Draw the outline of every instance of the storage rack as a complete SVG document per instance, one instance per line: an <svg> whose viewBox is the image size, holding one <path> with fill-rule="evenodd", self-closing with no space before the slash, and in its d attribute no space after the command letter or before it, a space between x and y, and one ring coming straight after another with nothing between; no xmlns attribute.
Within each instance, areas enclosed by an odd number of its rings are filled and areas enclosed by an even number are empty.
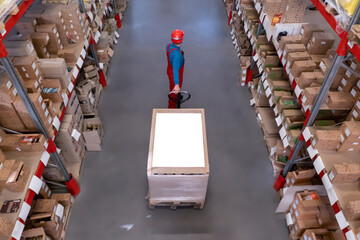
<svg viewBox="0 0 360 240"><path fill-rule="evenodd" d="M55 117L52 123L55 129L54 135L51 137L44 125L35 107L29 97L24 87L21 79L8 57L8 54L4 45L3 41L7 35L28 9L32 5L35 0L24 0L18 7L19 11L14 15L8 16L0 33L0 61L7 72L11 81L21 98L36 126L40 133L44 135L46 139L44 143L44 151L31 153L25 158L19 154L11 153L11 157L27 162L32 162L29 164L32 177L26 183L25 191L21 193L16 193L13 197L17 199L21 199L20 208L16 213L12 214L13 226L13 230L11 236L13 240L19 240L25 227L25 222L29 214L34 197L38 194L43 183L42 174L51 156L65 179L67 189L74 197L80 193L80 187L78 182L66 168L60 156L57 151L54 141L64 116L67 104L73 91L85 58L86 58L89 48L96 65L99 69L99 81L104 88L106 85L105 75L100 67L95 47L95 42L91 35L86 39L79 58L72 72L75 80L69 83L68 89L70 94L63 96L64 106L60 118ZM111 0L118 29L121 27L120 15L117 11L116 6L116 0ZM85 11L84 1L79 0L79 8L83 14ZM108 1L107 7L111 4ZM111 8L106 10L107 13ZM104 21L106 13L103 20Z"/></svg>
<svg viewBox="0 0 360 240"><path fill-rule="evenodd" d="M340 66L344 66L343 62L354 57L360 61L360 46L348 40L347 36L353 24L357 23L360 16L360 5L358 5L352 18L346 30L340 27L333 16L327 12L323 3L319 0L311 0L318 11L340 38L340 42L337 48L336 54L330 68L325 77L320 90L313 105L309 107L303 103L302 90L297 84L286 65L282 50L280 50L276 39L274 26L272 26L270 20L262 10L260 3L255 3L255 8L260 15L257 32L254 37L253 31L245 24L245 29L252 44L264 28L268 41L273 43L274 47L287 74L291 85L305 115L306 119L300 135L291 151L290 157L284 169L277 178L274 185L274 189L278 191L284 186L286 176L296 161L304 142L306 143L307 151L310 157L313 161L314 168L322 180L339 226L346 238L353 240L358 239L353 230L359 227L358 223L352 222L347 220L342 210L343 203L347 200L346 191L332 184L329 177L330 169L332 165L321 159L328 159L331 163L336 162L336 157L333 156L334 152L318 151L312 145L312 137L309 128L313 124L320 109L328 109L323 103L326 95ZM254 50L246 77L246 85L253 79L260 76L252 76L252 71L255 63L259 57ZM360 156L359 154L343 154L348 161L357 161ZM287 132L280 129L280 135L281 139L287 139L283 136ZM261 78L261 83L268 84L264 74ZM237 9L240 17L240 1L236 1ZM350 68L345 68L354 74L359 75ZM258 61L258 68L262 68L260 61ZM348 51L352 53L346 57ZM273 106L272 101L269 106ZM353 186L354 190L357 187ZM267 94L267 97L271 96Z"/></svg>

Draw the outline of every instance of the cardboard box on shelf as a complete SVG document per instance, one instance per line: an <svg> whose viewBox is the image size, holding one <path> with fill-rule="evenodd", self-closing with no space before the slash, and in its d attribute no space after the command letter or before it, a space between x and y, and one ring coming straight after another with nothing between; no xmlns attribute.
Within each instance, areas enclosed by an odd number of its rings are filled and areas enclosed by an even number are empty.
<svg viewBox="0 0 360 240"><path fill-rule="evenodd" d="M81 162L84 156L85 146L84 140L80 129L75 128L71 122L63 122L60 128L57 136L55 139L56 146L61 149L61 153L64 158L65 161L69 163L80 162Z"/></svg>
<svg viewBox="0 0 360 240"><path fill-rule="evenodd" d="M46 199L49 199L52 195L51 189L49 187L46 183L46 181L43 181L43 183L40 189L39 194L41 196Z"/></svg>
<svg viewBox="0 0 360 240"><path fill-rule="evenodd" d="M10 191L19 193L20 192L24 192L26 189L27 184L29 180L32 176L31 175L31 170L27 166L22 163L18 163L21 161L16 161L5 184L5 188Z"/></svg>
<svg viewBox="0 0 360 240"><path fill-rule="evenodd" d="M328 106L330 108L337 108L346 109L350 110L353 106L354 104L352 95L350 93L340 92L330 92L332 91L328 92L325 102Z"/></svg>
<svg viewBox="0 0 360 240"><path fill-rule="evenodd" d="M305 52L306 50L306 48L304 44L286 44L284 48L283 55L284 58L287 59L288 59L288 54L292 52Z"/></svg>
<svg viewBox="0 0 360 240"><path fill-rule="evenodd" d="M51 198L56 200L59 203L65 207L69 207L73 204L74 200L74 197L69 193L55 193L51 195Z"/></svg>
<svg viewBox="0 0 360 240"><path fill-rule="evenodd" d="M103 62L107 62L110 61L110 60L113 55L114 51L109 47L107 48L101 49L97 49L97 54L99 61L103 63Z"/></svg>
<svg viewBox="0 0 360 240"><path fill-rule="evenodd" d="M320 63L319 66L319 67L321 71L324 75L327 73L330 68L332 61L332 59L328 58L323 58Z"/></svg>
<svg viewBox="0 0 360 240"><path fill-rule="evenodd" d="M36 56L36 53L33 45L31 41L4 41L4 44L7 51L9 57L16 56Z"/></svg>
<svg viewBox="0 0 360 240"><path fill-rule="evenodd" d="M61 87L60 81L57 79L44 79L42 82L43 87L43 91L41 92L41 96L45 99L49 99L53 102L63 102L63 100L62 96L64 92Z"/></svg>
<svg viewBox="0 0 360 240"><path fill-rule="evenodd" d="M86 94L79 94L78 97L82 112L85 114L90 114L95 113L95 98L94 94L91 91Z"/></svg>
<svg viewBox="0 0 360 240"><path fill-rule="evenodd" d="M360 177L360 164L356 163L352 163L344 162L343 163L335 164L329 174L329 177L333 184L352 183L357 181Z"/></svg>
<svg viewBox="0 0 360 240"><path fill-rule="evenodd" d="M315 132L314 139L312 140L312 144L316 150L335 150L339 144L341 140L340 130L330 130L316 129Z"/></svg>
<svg viewBox="0 0 360 240"><path fill-rule="evenodd" d="M314 102L316 98L319 91L320 91L320 87L307 87L309 88L305 88L303 92L303 98L302 100L305 105L312 105Z"/></svg>
<svg viewBox="0 0 360 240"><path fill-rule="evenodd" d="M321 205L323 206L319 206L319 215L317 216L317 220L320 226L326 228L330 230L337 230L339 226L335 217L335 213L331 205Z"/></svg>
<svg viewBox="0 0 360 240"><path fill-rule="evenodd" d="M35 57L27 56L23 57L13 57L12 62L15 67L18 71L23 80L27 80L34 79L41 81L44 77L40 69L36 59Z"/></svg>
<svg viewBox="0 0 360 240"><path fill-rule="evenodd" d="M320 64L322 60L325 56L323 55L310 55L310 59L314 61L316 65L316 69L320 68Z"/></svg>
<svg viewBox="0 0 360 240"><path fill-rule="evenodd" d="M292 229L291 233L294 237L298 238L306 231L304 230L310 229L319 228L320 226L317 221L316 219L298 219L294 224L293 228Z"/></svg>
<svg viewBox="0 0 360 240"><path fill-rule="evenodd" d="M16 151L33 152L44 151L44 144L46 139L45 138L42 134L8 134L0 143L0 148L4 151Z"/></svg>
<svg viewBox="0 0 360 240"><path fill-rule="evenodd" d="M38 59L38 62L40 66L40 68L45 78L50 79L59 79L61 86L62 89L67 89L71 80L71 76L69 74L67 69L65 60L61 58L52 58L50 59Z"/></svg>
<svg viewBox="0 0 360 240"><path fill-rule="evenodd" d="M332 234L328 229L324 228L320 228L316 229L309 229L305 230L305 231L302 236L300 240L304 240L313 239L315 240L320 238L321 239L330 239L328 240L334 239L334 240L336 239L332 238Z"/></svg>
<svg viewBox="0 0 360 240"><path fill-rule="evenodd" d="M305 60L301 61L294 61L294 62L291 68L291 73L294 78L296 78L300 76L302 72L312 72L315 70L316 66L315 62L311 60Z"/></svg>
<svg viewBox="0 0 360 240"><path fill-rule="evenodd" d="M301 43L301 37L298 35L286 35L288 36L283 36L280 41L279 45L279 49L284 50L285 45L288 44L297 44Z"/></svg>
<svg viewBox="0 0 360 240"><path fill-rule="evenodd" d="M305 192L300 192L296 194L294 202L296 206L305 207L312 207L324 205L323 201L320 199L316 191L303 191Z"/></svg>
<svg viewBox="0 0 360 240"><path fill-rule="evenodd" d="M57 54L58 50L60 50L64 47L60 39L60 36L57 28L55 24L42 24L36 26L36 32L43 33L48 33L49 35L49 42L46 47L47 47L48 52L51 54Z"/></svg>
<svg viewBox="0 0 360 240"><path fill-rule="evenodd" d="M294 61L301 61L308 60L310 59L310 55L306 52L291 52L293 53L289 53L288 56L286 66L287 67L291 68L292 65Z"/></svg>
<svg viewBox="0 0 360 240"><path fill-rule="evenodd" d="M360 86L360 83L359 85L357 84L359 80L360 79L353 75L352 75L350 71L346 71L341 79L340 84L337 90L343 92L350 92L353 87L356 86Z"/></svg>
<svg viewBox="0 0 360 240"><path fill-rule="evenodd" d="M37 20L34 18L29 18L23 17L19 19L15 26L15 27L19 33L26 35L26 34L30 34L35 32L35 29L37 24Z"/></svg>
<svg viewBox="0 0 360 240"><path fill-rule="evenodd" d="M318 207L306 207L296 206L295 209L292 203L289 210L294 220L296 221L296 219L302 220L303 219L316 219L317 216L320 212Z"/></svg>
<svg viewBox="0 0 360 240"><path fill-rule="evenodd" d="M304 89L310 86L310 84L315 82L320 84L322 83L324 79L324 75L320 72L316 72L317 71L313 72L302 72L298 78L297 79L297 83L301 89Z"/></svg>
<svg viewBox="0 0 360 240"><path fill-rule="evenodd" d="M272 92L277 91L291 91L292 88L289 82L290 81L284 81L268 80L270 89Z"/></svg>
<svg viewBox="0 0 360 240"><path fill-rule="evenodd" d="M309 54L320 55L325 55L329 49L329 48L325 46L327 45L316 45L311 41L309 41L306 47L307 50Z"/></svg>
<svg viewBox="0 0 360 240"><path fill-rule="evenodd" d="M42 90L42 86L43 85L39 84L38 80L28 80L24 82L23 83L23 84L25 88L28 93L40 93Z"/></svg>
<svg viewBox="0 0 360 240"><path fill-rule="evenodd" d="M49 239L46 234L43 228L41 227L39 228L34 228L28 229L23 231L22 236L22 238L27 239L45 240L47 240Z"/></svg>
<svg viewBox="0 0 360 240"><path fill-rule="evenodd" d="M285 118L284 122L284 126L287 131L293 130L296 129L302 129L302 128L304 125L304 121L291 121L291 119L287 118Z"/></svg>
<svg viewBox="0 0 360 240"><path fill-rule="evenodd" d="M94 118L85 118L84 121L84 128L82 133L83 133L84 138L86 147L88 151L101 151L101 146L102 140L104 135L102 125L100 118L96 117Z"/></svg>
<svg viewBox="0 0 360 240"><path fill-rule="evenodd" d="M4 239L10 239L13 229L13 224L5 215L4 217L0 217L0 237Z"/></svg>
<svg viewBox="0 0 360 240"><path fill-rule="evenodd" d="M50 56L50 54L47 49L46 46L49 42L50 38L48 33L34 33L30 35L30 36L36 52L39 57L42 58L49 58Z"/></svg>
<svg viewBox="0 0 360 240"><path fill-rule="evenodd" d="M61 235L63 226L62 220L64 216L64 206L60 204L54 199L37 199L34 206L32 209L32 216L30 216L31 224L35 227L43 227L45 231L52 239L56 240L60 240Z"/></svg>
<svg viewBox="0 0 360 240"><path fill-rule="evenodd" d="M82 129L83 115L83 113L78 99L77 95L75 91L74 90L70 97L68 105L65 112L65 115L67 115L76 123L75 126L77 126L79 130Z"/></svg>
<svg viewBox="0 0 360 240"><path fill-rule="evenodd" d="M333 36L333 34L325 32L313 32L312 37L310 41L314 47L322 48L331 49L335 41L335 39ZM326 53L327 52L323 53L326 54Z"/></svg>

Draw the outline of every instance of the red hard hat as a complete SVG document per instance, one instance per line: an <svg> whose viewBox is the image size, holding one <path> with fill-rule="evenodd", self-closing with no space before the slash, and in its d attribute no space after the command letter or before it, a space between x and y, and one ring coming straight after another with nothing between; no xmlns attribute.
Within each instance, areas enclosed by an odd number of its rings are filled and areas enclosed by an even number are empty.
<svg viewBox="0 0 360 240"><path fill-rule="evenodd" d="M184 32L181 30L177 29L173 31L171 35L171 39L173 43L178 44L182 43L184 36Z"/></svg>

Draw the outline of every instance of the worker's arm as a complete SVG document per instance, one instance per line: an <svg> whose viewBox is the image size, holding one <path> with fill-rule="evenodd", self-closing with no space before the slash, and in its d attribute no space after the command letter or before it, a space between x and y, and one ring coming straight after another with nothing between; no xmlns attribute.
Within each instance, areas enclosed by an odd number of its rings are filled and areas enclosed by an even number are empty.
<svg viewBox="0 0 360 240"><path fill-rule="evenodd" d="M179 85L179 72L181 67L181 62L182 54L178 51L174 51L170 54L173 55L171 59L171 64L173 68L173 72L174 80L175 85Z"/></svg>

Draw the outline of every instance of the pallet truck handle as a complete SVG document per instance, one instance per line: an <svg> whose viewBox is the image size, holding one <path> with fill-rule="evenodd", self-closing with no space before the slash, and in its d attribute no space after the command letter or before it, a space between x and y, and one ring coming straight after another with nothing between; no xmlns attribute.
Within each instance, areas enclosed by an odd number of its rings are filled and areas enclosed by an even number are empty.
<svg viewBox="0 0 360 240"><path fill-rule="evenodd" d="M179 92L182 97L184 93L186 95L188 96L186 98L182 98L179 103L182 104L183 103L187 101L191 98L191 94L186 91L179 91L178 93L179 95ZM175 101L172 97L171 99L171 94L175 92L173 91L171 91L170 93L169 91L168 98L171 100L176 103L177 103L179 102ZM178 99L179 101L179 98Z"/></svg>

